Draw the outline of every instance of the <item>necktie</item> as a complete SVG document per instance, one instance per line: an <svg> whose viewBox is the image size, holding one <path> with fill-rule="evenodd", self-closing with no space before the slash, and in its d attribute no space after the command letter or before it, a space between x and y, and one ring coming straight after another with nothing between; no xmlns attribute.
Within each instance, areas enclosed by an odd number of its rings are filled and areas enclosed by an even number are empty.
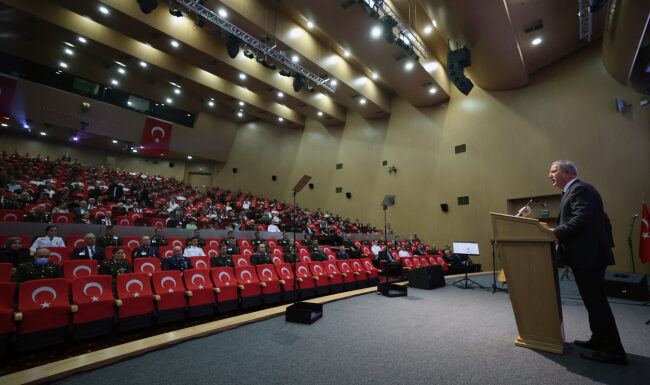
<svg viewBox="0 0 650 385"><path fill-rule="evenodd" d="M89 258L92 259L94 255L94 247L89 247Z"/></svg>

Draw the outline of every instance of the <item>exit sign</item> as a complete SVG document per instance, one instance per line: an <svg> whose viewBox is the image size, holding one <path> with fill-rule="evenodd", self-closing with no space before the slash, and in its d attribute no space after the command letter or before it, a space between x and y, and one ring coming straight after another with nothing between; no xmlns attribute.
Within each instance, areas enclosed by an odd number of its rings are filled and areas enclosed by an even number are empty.
<svg viewBox="0 0 650 385"><path fill-rule="evenodd" d="M549 211L547 210L541 210L540 212L540 216L543 217L548 217L549 215Z"/></svg>

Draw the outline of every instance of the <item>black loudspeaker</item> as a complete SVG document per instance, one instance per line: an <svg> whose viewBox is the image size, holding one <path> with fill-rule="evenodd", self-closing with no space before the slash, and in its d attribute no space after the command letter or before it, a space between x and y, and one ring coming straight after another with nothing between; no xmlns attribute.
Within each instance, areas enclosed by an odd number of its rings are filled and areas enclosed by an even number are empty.
<svg viewBox="0 0 650 385"><path fill-rule="evenodd" d="M346 192L346 198L351 199L351 193L350 192Z"/></svg>
<svg viewBox="0 0 650 385"><path fill-rule="evenodd" d="M232 171L233 173L237 173L237 168L233 168Z"/></svg>
<svg viewBox="0 0 650 385"><path fill-rule="evenodd" d="M633 300L643 301L647 301L649 297L649 293L647 279L646 275L642 274L613 272L607 271L605 273L605 287L607 296L616 297Z"/></svg>
<svg viewBox="0 0 650 385"><path fill-rule="evenodd" d="M440 287L445 286L445 281L443 271L441 265L428 265L430 266L425 266L409 271L408 276L409 286L415 288L424 289L428 290Z"/></svg>
<svg viewBox="0 0 650 385"><path fill-rule="evenodd" d="M464 68L471 66L471 59L469 50L464 47L455 51L449 51L447 54L447 68L449 77L452 82L463 94L468 95L474 85L471 80L464 75Z"/></svg>
<svg viewBox="0 0 650 385"><path fill-rule="evenodd" d="M448 204L444 203L442 204L440 204L441 210L444 212L448 212Z"/></svg>
<svg viewBox="0 0 650 385"><path fill-rule="evenodd" d="M310 189L313 189L314 188L314 184L313 183L309 183L308 185Z"/></svg>
<svg viewBox="0 0 650 385"><path fill-rule="evenodd" d="M276 175L272 175L272 180L275 181L276 181L277 178Z"/></svg>
<svg viewBox="0 0 650 385"><path fill-rule="evenodd" d="M172 168L176 165L175 164L174 162L169 162L169 167Z"/></svg>

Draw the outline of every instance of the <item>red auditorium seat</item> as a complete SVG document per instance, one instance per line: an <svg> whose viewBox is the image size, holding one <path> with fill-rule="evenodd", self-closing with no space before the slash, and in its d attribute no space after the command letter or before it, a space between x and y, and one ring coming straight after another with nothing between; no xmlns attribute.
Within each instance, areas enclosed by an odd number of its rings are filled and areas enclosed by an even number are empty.
<svg viewBox="0 0 650 385"><path fill-rule="evenodd" d="M12 263L0 263L0 282L10 282L12 273L13 265Z"/></svg>
<svg viewBox="0 0 650 385"><path fill-rule="evenodd" d="M23 222L25 211L21 210L7 210L4 209L0 210L0 221L5 222Z"/></svg>
<svg viewBox="0 0 650 385"><path fill-rule="evenodd" d="M235 270L235 274L238 284L238 288L240 289L240 293L242 308L248 308L258 306L261 304L261 284L257 276L254 266L236 266Z"/></svg>
<svg viewBox="0 0 650 385"><path fill-rule="evenodd" d="M187 290L192 293L188 297L189 318L196 318L214 314L215 308L215 291L210 278L210 271L203 269L191 269L183 271L183 279Z"/></svg>
<svg viewBox="0 0 650 385"><path fill-rule="evenodd" d="M128 212L127 215L131 220L135 222L135 220L139 218L143 218L143 213L141 212Z"/></svg>
<svg viewBox="0 0 650 385"><path fill-rule="evenodd" d="M121 274L116 277L116 285L118 297L121 300L117 302L118 306L118 318L120 331L132 330L150 326L151 324L154 309L153 302L153 295L149 276L144 273L130 273L126 274Z"/></svg>
<svg viewBox="0 0 650 385"><path fill-rule="evenodd" d="M169 246L162 246L160 247L159 248L159 253L162 259L168 258L169 257L173 255L173 247Z"/></svg>
<svg viewBox="0 0 650 385"><path fill-rule="evenodd" d="M314 277L309 270L308 264L303 262L295 263L295 269L294 273L297 279L297 287L299 290L299 298L310 298L316 296L316 290L315 281Z"/></svg>
<svg viewBox="0 0 650 385"><path fill-rule="evenodd" d="M247 266L251 265L250 261L250 257L248 255L244 255L240 254L241 255L233 255L232 258L233 262L236 267L241 266Z"/></svg>
<svg viewBox="0 0 650 385"><path fill-rule="evenodd" d="M73 317L73 338L76 340L111 334L114 312L114 299L112 291L112 277L107 275L93 275L91 276L81 277L73 280L71 287L73 304L77 305L78 310ZM97 262L95 261L85 261L88 262Z"/></svg>
<svg viewBox="0 0 650 385"><path fill-rule="evenodd" d="M155 217L157 218L151 218L151 226L154 227L160 227L165 228L166 226L166 220L163 218L159 218Z"/></svg>
<svg viewBox="0 0 650 385"><path fill-rule="evenodd" d="M351 267L354 272L355 278L357 281L358 287L361 288L368 287L369 284L368 279L368 274L362 265L361 261L357 259L349 260Z"/></svg>
<svg viewBox="0 0 650 385"><path fill-rule="evenodd" d="M312 262L311 255L302 253L302 250L299 254L299 258L302 262L307 263L307 264Z"/></svg>
<svg viewBox="0 0 650 385"><path fill-rule="evenodd" d="M344 290L351 290L357 288L357 284L356 275L351 266L348 260L338 260L337 265L343 277Z"/></svg>
<svg viewBox="0 0 650 385"><path fill-rule="evenodd" d="M47 211L51 211L56 205L56 202L52 200L37 200L37 204L42 204L46 206L47 207Z"/></svg>
<svg viewBox="0 0 650 385"><path fill-rule="evenodd" d="M105 248L105 252L107 260L108 259L112 259L113 250L118 247L122 248L123 249L125 254L125 258L129 263L129 265L132 265L132 250L130 247L120 246L111 246Z"/></svg>
<svg viewBox="0 0 650 385"><path fill-rule="evenodd" d="M398 260L402 265L402 274L404 277L407 276L408 271L414 269L415 267L411 258L412 257L402 257Z"/></svg>
<svg viewBox="0 0 650 385"><path fill-rule="evenodd" d="M184 238L180 237L168 237L167 239L167 243L169 247L179 246L183 248L185 247L185 243L186 241Z"/></svg>
<svg viewBox="0 0 650 385"><path fill-rule="evenodd" d="M249 257L253 255L254 253L253 249L251 248L241 248L240 250L242 254Z"/></svg>
<svg viewBox="0 0 650 385"><path fill-rule="evenodd" d="M337 263L334 261L326 261L322 263L322 264L328 276L330 284L330 289L332 293L342 292L344 287L343 280L343 276L337 267Z"/></svg>
<svg viewBox="0 0 650 385"><path fill-rule="evenodd" d="M233 268L229 267L217 267L211 269L211 277L216 289L217 297L217 312L223 313L238 309L238 292L237 281L235 277Z"/></svg>
<svg viewBox="0 0 650 385"><path fill-rule="evenodd" d="M210 257L215 256L217 256L219 253L219 248L215 246L205 246L202 248L206 256Z"/></svg>
<svg viewBox="0 0 650 385"><path fill-rule="evenodd" d="M219 248L220 246L220 240L216 238L207 238L205 239L206 243L206 246Z"/></svg>
<svg viewBox="0 0 650 385"><path fill-rule="evenodd" d="M74 215L71 213L52 213L51 218L52 216L52 221L55 223L74 223Z"/></svg>
<svg viewBox="0 0 650 385"><path fill-rule="evenodd" d="M160 324L185 320L185 316L187 304L186 299L186 291L182 279L180 270L170 270L168 271L161 271L153 273L151 277L154 290L157 296L153 296L157 303L157 323Z"/></svg>
<svg viewBox="0 0 650 385"><path fill-rule="evenodd" d="M22 283L19 288L18 311L16 315L17 323L18 351L24 351L42 347L60 344L64 342L70 314L77 307L72 307L68 301L68 286L66 280L61 278L27 281Z"/></svg>
<svg viewBox="0 0 650 385"><path fill-rule="evenodd" d="M242 250L244 248L251 248L252 250L252 247L250 239L239 239L237 240L240 250Z"/></svg>
<svg viewBox="0 0 650 385"><path fill-rule="evenodd" d="M306 246L298 245L298 254L309 254L309 250Z"/></svg>
<svg viewBox="0 0 650 385"><path fill-rule="evenodd" d="M275 266L266 264L264 265L257 265L256 268L259 279L262 283L263 304L267 304L281 302L282 292L281 284L275 270Z"/></svg>
<svg viewBox="0 0 650 385"><path fill-rule="evenodd" d="M91 211L91 215L94 220L96 220L100 217L105 216L105 209L97 208L99 209L92 209Z"/></svg>
<svg viewBox="0 0 650 385"><path fill-rule="evenodd" d="M72 253L72 248L68 247L50 247L46 249L50 251L49 261L57 263L62 266L63 266L66 261L70 260Z"/></svg>
<svg viewBox="0 0 650 385"><path fill-rule="evenodd" d="M126 216L117 216L116 219L116 224L122 226L133 226L133 221L130 217Z"/></svg>
<svg viewBox="0 0 650 385"><path fill-rule="evenodd" d="M271 249L279 247L276 239L268 239L267 242L267 244Z"/></svg>
<svg viewBox="0 0 650 385"><path fill-rule="evenodd" d="M263 231L263 232L267 231L267 226L263 224L257 224L257 230L259 231Z"/></svg>
<svg viewBox="0 0 650 385"><path fill-rule="evenodd" d="M22 242L22 247L25 248L29 248L32 244L30 236L21 234L3 234L5 235L0 235L0 247L4 247L6 244L7 239L13 237L17 237L21 238Z"/></svg>
<svg viewBox="0 0 650 385"><path fill-rule="evenodd" d="M70 285L74 280L78 278L90 276L98 274L98 264L96 260L68 260L63 263L63 271L64 277Z"/></svg>
<svg viewBox="0 0 650 385"><path fill-rule="evenodd" d="M360 260L364 267L367 272L368 276L369 283L371 286L378 285L379 283L379 274L381 271L374 266L369 258L364 258Z"/></svg>
<svg viewBox="0 0 650 385"><path fill-rule="evenodd" d="M35 208L39 205L37 204L27 204L25 207L25 213L31 212L35 210Z"/></svg>
<svg viewBox="0 0 650 385"><path fill-rule="evenodd" d="M149 218L143 217L145 218L135 218L134 221L134 226L146 227L150 227L152 226L152 222L150 218Z"/></svg>
<svg viewBox="0 0 650 385"><path fill-rule="evenodd" d="M13 303L16 285L14 282L0 282L0 361L6 356L7 348L11 337L16 328L12 317L14 312Z"/></svg>
<svg viewBox="0 0 650 385"><path fill-rule="evenodd" d="M150 276L155 272L161 271L161 262L159 258L153 257L147 257L143 258L137 258L133 260L133 272L140 273L144 273Z"/></svg>
<svg viewBox="0 0 650 385"><path fill-rule="evenodd" d="M443 270L444 271L448 271L449 269L448 265L444 260L442 256L438 255L434 256L435 255L429 255L428 258L430 264L435 265L441 265Z"/></svg>
<svg viewBox="0 0 650 385"><path fill-rule="evenodd" d="M361 257L373 257L374 255L371 250L370 246L366 245L361 245L360 247L360 251Z"/></svg>
<svg viewBox="0 0 650 385"><path fill-rule="evenodd" d="M68 247L75 248L86 246L85 242L84 237L83 235L75 234L71 234L66 237L65 243Z"/></svg>
<svg viewBox="0 0 650 385"><path fill-rule="evenodd" d="M191 256L193 257L189 257L191 262L192 266L197 269L204 269L209 270L211 267L210 261L210 257L206 256Z"/></svg>
<svg viewBox="0 0 650 385"><path fill-rule="evenodd" d="M141 237L133 236L124 236L123 238L122 236L122 241L123 245L132 249L136 248L137 247L142 246L141 241Z"/></svg>
<svg viewBox="0 0 650 385"><path fill-rule="evenodd" d="M413 267L416 269L422 266L422 264L419 257L414 256L410 256L407 258L410 258L412 262Z"/></svg>
<svg viewBox="0 0 650 385"><path fill-rule="evenodd" d="M321 262L310 262L309 265L310 271L314 277L317 291L317 294L320 295L329 294L330 288L329 278Z"/></svg>
<svg viewBox="0 0 650 385"><path fill-rule="evenodd" d="M284 259L282 255L280 254L274 253L270 255L270 256L274 264L276 265L284 263Z"/></svg>
<svg viewBox="0 0 650 385"><path fill-rule="evenodd" d="M354 240L353 243L357 248L361 248L362 244L361 245L361 241L357 240Z"/></svg>

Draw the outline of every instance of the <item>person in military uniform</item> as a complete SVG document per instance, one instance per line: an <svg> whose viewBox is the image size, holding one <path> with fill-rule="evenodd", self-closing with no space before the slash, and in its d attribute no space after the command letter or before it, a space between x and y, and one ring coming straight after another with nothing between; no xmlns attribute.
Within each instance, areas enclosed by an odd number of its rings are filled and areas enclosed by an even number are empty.
<svg viewBox="0 0 650 385"><path fill-rule="evenodd" d="M153 246L150 237L146 235L142 237L142 246L137 247L133 249L132 254L132 259L138 258L151 257L155 257L160 259L161 257L159 253L158 248Z"/></svg>
<svg viewBox="0 0 650 385"><path fill-rule="evenodd" d="M193 238L198 240L198 244L197 246L202 248L203 247L207 245L206 240L200 236L200 229L194 229L193 234L193 236L186 239L186 246L189 246Z"/></svg>
<svg viewBox="0 0 650 385"><path fill-rule="evenodd" d="M163 259L162 264L162 270L178 270L182 272L185 270L193 268L189 257L183 257L183 249L179 246L173 246L173 253L170 257Z"/></svg>
<svg viewBox="0 0 650 385"><path fill-rule="evenodd" d="M255 248L258 248L260 244L264 243L265 241L265 240L261 238L260 233L259 231L255 231L254 235L254 239L251 241L251 245Z"/></svg>
<svg viewBox="0 0 650 385"><path fill-rule="evenodd" d="M25 204L22 202L18 200L18 194L16 193L12 193L9 198L7 198L3 199L0 203L0 207L1 209L12 210L24 210Z"/></svg>
<svg viewBox="0 0 650 385"><path fill-rule="evenodd" d="M251 258L251 264L254 266L264 264L273 264L273 263L269 255L266 251L266 246L264 243L260 243L258 247L257 251Z"/></svg>
<svg viewBox="0 0 650 385"><path fill-rule="evenodd" d="M115 230L113 225L108 225L110 226L106 226L105 234L97 238L96 244L104 248L114 246L122 246L122 241L121 237L120 237L115 234Z"/></svg>
<svg viewBox="0 0 650 385"><path fill-rule="evenodd" d="M154 235L150 238L151 242L151 246L158 248L159 247L163 246L167 246L167 241L165 237L163 235L163 230L161 227L157 227L154 231Z"/></svg>
<svg viewBox="0 0 650 385"><path fill-rule="evenodd" d="M222 243L229 244L231 239L235 241L236 244L236 238L234 237L234 233L231 229L227 234L227 237L222 240Z"/></svg>
<svg viewBox="0 0 650 385"><path fill-rule="evenodd" d="M309 253L312 254L317 251L320 245L318 239L314 238L310 246L308 246ZM322 251L322 248L321 249Z"/></svg>
<svg viewBox="0 0 650 385"><path fill-rule="evenodd" d="M44 204L40 204L35 207L33 211L31 211L24 216L24 222L51 223L51 214L46 211L46 207Z"/></svg>
<svg viewBox="0 0 650 385"><path fill-rule="evenodd" d="M302 245L309 247L313 244L313 239L312 239L310 234L309 233L305 233L304 236L304 240L303 238Z"/></svg>
<svg viewBox="0 0 650 385"><path fill-rule="evenodd" d="M370 237L367 233L364 238L361 242L362 246L363 245L371 246L372 244L372 240L371 242Z"/></svg>
<svg viewBox="0 0 650 385"><path fill-rule="evenodd" d="M236 255L241 254L240 250L236 242L235 238L230 238L226 246L227 246L227 253L230 255Z"/></svg>
<svg viewBox="0 0 650 385"><path fill-rule="evenodd" d="M352 239L351 234L347 234L346 238L344 242L344 248L350 259L351 258L358 259L360 256L360 252L359 247L357 247Z"/></svg>
<svg viewBox="0 0 650 385"><path fill-rule="evenodd" d="M290 244L288 237L288 235L285 231L283 234L283 238L278 241L278 245L283 248L284 248Z"/></svg>
<svg viewBox="0 0 650 385"><path fill-rule="evenodd" d="M312 252L311 253L312 261L316 261L323 262L328 260L327 254L323 251L323 247L322 245L318 245L316 250Z"/></svg>
<svg viewBox="0 0 650 385"><path fill-rule="evenodd" d="M293 239L290 239L288 245L284 247L285 262L290 263L296 262L300 262L301 261L297 258L298 250L297 245L296 247Z"/></svg>
<svg viewBox="0 0 650 385"><path fill-rule="evenodd" d="M13 280L19 284L26 281L42 279L57 278L62 278L63 276L61 268L56 262L49 262L50 250L46 248L39 248L35 253L31 261L19 265L14 275Z"/></svg>
<svg viewBox="0 0 650 385"><path fill-rule="evenodd" d="M219 254L211 257L211 267L230 267L234 268L235 266L231 256L227 252L227 245L222 244L219 249Z"/></svg>
<svg viewBox="0 0 650 385"><path fill-rule="evenodd" d="M384 236L380 236L380 238L378 242L377 243L381 246L386 246L387 244L385 240Z"/></svg>
<svg viewBox="0 0 650 385"><path fill-rule="evenodd" d="M115 247L112 254L112 258L105 261L100 265L98 270L99 274L104 275L111 275L114 279L117 275L131 272L130 271L130 266L128 260L125 259L125 250L121 247Z"/></svg>

